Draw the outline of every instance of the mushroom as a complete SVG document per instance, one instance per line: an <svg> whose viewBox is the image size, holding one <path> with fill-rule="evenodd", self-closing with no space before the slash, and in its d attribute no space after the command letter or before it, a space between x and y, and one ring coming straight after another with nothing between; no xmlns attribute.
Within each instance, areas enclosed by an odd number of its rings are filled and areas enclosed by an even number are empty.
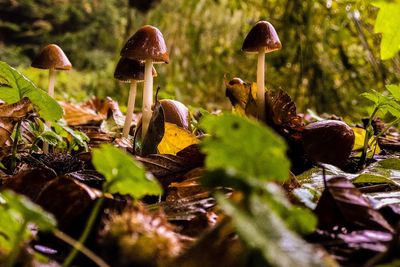
<svg viewBox="0 0 400 267"><path fill-rule="evenodd" d="M142 118L142 138L144 138L146 134L152 114L153 94L153 83L152 68L153 64L162 63L168 63L169 57L164 39L162 33L156 28L147 24L141 28L132 36L129 39L121 51L120 55L124 58L133 59L146 62L145 63L144 92L143 93Z"/></svg>
<svg viewBox="0 0 400 267"><path fill-rule="evenodd" d="M49 69L49 77L48 94L54 99L54 87L56 79L56 70L68 70L72 69L72 65L69 60L65 54L59 46L55 44L49 44L43 48L37 57L33 61L31 64L32 67L42 69ZM48 152L48 143L44 141L43 148L43 152L46 153ZM46 121L46 125L50 127L51 123Z"/></svg>
<svg viewBox="0 0 400 267"><path fill-rule="evenodd" d="M41 50L40 54L34 59L31 65L32 67L42 69L49 69L49 79L48 94L52 97L54 97L54 88L56 77L56 70L68 70L72 69L72 65L67 57L60 47L54 44L49 44Z"/></svg>
<svg viewBox="0 0 400 267"><path fill-rule="evenodd" d="M127 58L121 58L118 63L115 70L114 74L114 78L119 80L123 82L130 82L130 88L128 102L127 111L123 131L123 137L128 138L129 134L130 127L134 111L136 94L137 88L137 82L143 82L144 78L144 74L145 68L144 63L140 62L140 61ZM156 70L153 67L152 72L153 77L157 76Z"/></svg>
<svg viewBox="0 0 400 267"><path fill-rule="evenodd" d="M269 22L265 21L259 21L250 31L246 37L243 43L242 50L248 53L258 53L257 76L257 98L256 100L258 112L258 116L260 120L265 121L265 90L264 88L265 84L264 80L265 70L265 54L276 50L280 50L282 46L278 36L273 26Z"/></svg>

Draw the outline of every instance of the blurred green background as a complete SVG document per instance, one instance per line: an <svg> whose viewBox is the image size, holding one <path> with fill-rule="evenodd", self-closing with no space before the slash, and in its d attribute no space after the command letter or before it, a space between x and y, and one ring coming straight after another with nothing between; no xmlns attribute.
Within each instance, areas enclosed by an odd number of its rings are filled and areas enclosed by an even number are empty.
<svg viewBox="0 0 400 267"><path fill-rule="evenodd" d="M284 89L294 98L300 111L311 108L319 112L328 112L340 115L363 114L363 107L359 94L370 89L383 90L384 84L400 82L400 61L398 56L385 62L379 61L379 48L380 36L372 32L377 10L367 1L297 0L90 0L0 0L0 59L20 69L42 88L47 88L47 72L29 67L31 61L42 47L50 43L55 43L61 46L75 67L73 71L59 73L56 88L57 98L81 101L92 95L105 96L109 95L125 105L129 86L113 80L113 72L119 57L119 52L125 41L142 25L149 24L156 26L163 32L170 54L170 64L155 65L159 74L154 85L162 87L161 96L177 99L189 105L210 109L219 108L226 109L230 107L229 102L225 96L224 76L231 78L236 76L248 81L256 81L256 56L244 54L240 49L247 32L258 20L268 20L274 25L283 45L283 50L266 55L266 88Z"/></svg>

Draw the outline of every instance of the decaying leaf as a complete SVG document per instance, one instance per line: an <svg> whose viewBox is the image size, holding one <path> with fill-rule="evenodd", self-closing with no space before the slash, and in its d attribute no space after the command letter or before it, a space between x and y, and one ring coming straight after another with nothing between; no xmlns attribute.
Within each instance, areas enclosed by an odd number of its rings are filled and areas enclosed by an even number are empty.
<svg viewBox="0 0 400 267"><path fill-rule="evenodd" d="M238 114L243 115L251 116L253 117L257 117L257 110L256 106L255 99L256 94L253 94L253 92L256 92L256 85L254 84L245 83L242 79L238 78L233 78L228 83L225 79L226 95L229 99L233 107L233 111Z"/></svg>
<svg viewBox="0 0 400 267"><path fill-rule="evenodd" d="M358 230L365 230L365 229L386 231L390 233L393 229L378 211L374 210L369 202L355 186L347 179L341 176L332 178L326 182L326 187L320 198L314 213L318 216L318 228L321 229L330 230L339 227L339 228L344 227L347 229Z"/></svg>
<svg viewBox="0 0 400 267"><path fill-rule="evenodd" d="M164 187L167 187L171 182L176 181L180 181L185 173L194 168L203 166L204 162L204 154L201 153L197 145L192 145L177 153L177 155L167 155L155 154L149 155L145 157L141 157L137 156L136 159L142 163L145 167L147 171L151 172L162 183Z"/></svg>
<svg viewBox="0 0 400 267"><path fill-rule="evenodd" d="M0 105L0 147L2 147L10 137L13 131L15 125L18 121L22 120L31 109L30 102L28 98L24 98L19 101L13 104L6 104Z"/></svg>
<svg viewBox="0 0 400 267"><path fill-rule="evenodd" d="M146 135L143 139L142 145L142 149L140 155L144 156L151 154L157 154L157 147L164 135L165 130L164 127L164 112L162 107L159 101L157 101L154 106L152 116L150 121L148 130ZM138 127L137 130L141 129L141 127Z"/></svg>
<svg viewBox="0 0 400 267"><path fill-rule="evenodd" d="M267 120L266 123L280 133L288 134L292 137L299 138L299 133L304 125L303 120L300 116L297 115L295 103L292 101L290 96L284 91L280 89L281 90L275 91L266 91L266 116Z"/></svg>
<svg viewBox="0 0 400 267"><path fill-rule="evenodd" d="M197 144L199 141L194 134L184 129L179 127L176 125L171 123L165 122L165 130L164 135L161 141L158 145L158 152L161 154L167 154L176 155L178 152L191 145Z"/></svg>
<svg viewBox="0 0 400 267"><path fill-rule="evenodd" d="M59 104L63 107L64 111L64 118L68 125L72 126L92 124L97 125L108 118L108 117L112 117L115 122L119 125L123 125L124 121L124 117L121 112L119 108L118 103L108 96L104 101L96 97L94 97L84 103L80 104L76 104L65 102L60 101Z"/></svg>

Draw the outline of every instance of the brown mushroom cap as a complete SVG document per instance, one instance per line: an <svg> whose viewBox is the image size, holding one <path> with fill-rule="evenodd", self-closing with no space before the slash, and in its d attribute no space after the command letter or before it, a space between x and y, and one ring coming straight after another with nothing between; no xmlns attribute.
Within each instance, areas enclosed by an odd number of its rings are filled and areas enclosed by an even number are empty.
<svg viewBox="0 0 400 267"><path fill-rule="evenodd" d="M178 101L169 99L161 99L160 103L163 109L165 122L167 122L175 124L178 126L187 130L190 130L190 125L189 110L185 105Z"/></svg>
<svg viewBox="0 0 400 267"><path fill-rule="evenodd" d="M46 69L69 70L72 69L72 65L67 57L60 47L54 44L49 44L43 48L39 54L33 61L31 65L31 66L35 68Z"/></svg>
<svg viewBox="0 0 400 267"><path fill-rule="evenodd" d="M260 48L265 48L265 54L276 50L280 50L282 46L278 36L273 26L269 22L265 21L259 21L250 31L246 37L242 46L242 50L249 53L258 53Z"/></svg>
<svg viewBox="0 0 400 267"><path fill-rule="evenodd" d="M122 49L120 53L121 57L139 60L144 61L148 59L152 59L154 63L168 63L169 59L169 55L167 49L162 33L156 28L150 25L146 25L141 28L127 41L125 45Z"/></svg>
<svg viewBox="0 0 400 267"><path fill-rule="evenodd" d="M144 63L137 60L126 58L120 58L120 59L116 67L114 74L114 78L119 80L123 82L130 82L131 80L135 80L139 82L143 81L144 79L144 75L145 67ZM153 77L157 77L157 73L154 67L152 69L152 73Z"/></svg>

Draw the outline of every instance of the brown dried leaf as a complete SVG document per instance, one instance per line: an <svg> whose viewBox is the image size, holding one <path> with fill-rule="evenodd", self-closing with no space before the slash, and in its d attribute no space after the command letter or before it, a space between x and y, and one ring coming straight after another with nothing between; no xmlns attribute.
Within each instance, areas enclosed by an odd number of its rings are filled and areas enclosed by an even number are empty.
<svg viewBox="0 0 400 267"><path fill-rule="evenodd" d="M318 218L318 225L319 229L331 230L331 229L343 227L347 229L358 230L381 230L391 232L393 232L393 229L378 211L374 210L368 201L356 187L345 177L334 177L327 181L327 186L323 192L315 210L315 213Z"/></svg>
<svg viewBox="0 0 400 267"><path fill-rule="evenodd" d="M4 145L11 135L15 125L18 121L22 120L31 109L30 102L28 98L24 98L19 101L13 104L8 104L0 105L0 147L4 146Z"/></svg>
<svg viewBox="0 0 400 267"><path fill-rule="evenodd" d="M204 154L201 153L197 145L192 145L179 152L176 156L172 155L165 155L155 154L149 155L145 157L141 157L137 156L136 159L142 163L145 167L147 171L151 172L154 176L158 178L165 188L173 181L180 181L185 173L197 167L203 166L204 160Z"/></svg>
<svg viewBox="0 0 400 267"><path fill-rule="evenodd" d="M266 123L273 128L279 132L282 133L291 135L293 137L299 138L298 134L302 129L304 125L303 119L297 115L295 103L292 101L290 96L284 91L280 89L281 90L275 91L266 91L266 109L267 119Z"/></svg>
<svg viewBox="0 0 400 267"><path fill-rule="evenodd" d="M87 102L80 104L76 104L65 102L58 102L63 107L64 111L64 118L68 125L72 126L83 125L99 125L103 121L111 116L113 118L117 125L122 125L125 118L119 108L118 103L109 97L104 100L100 100L98 97L94 97Z"/></svg>

